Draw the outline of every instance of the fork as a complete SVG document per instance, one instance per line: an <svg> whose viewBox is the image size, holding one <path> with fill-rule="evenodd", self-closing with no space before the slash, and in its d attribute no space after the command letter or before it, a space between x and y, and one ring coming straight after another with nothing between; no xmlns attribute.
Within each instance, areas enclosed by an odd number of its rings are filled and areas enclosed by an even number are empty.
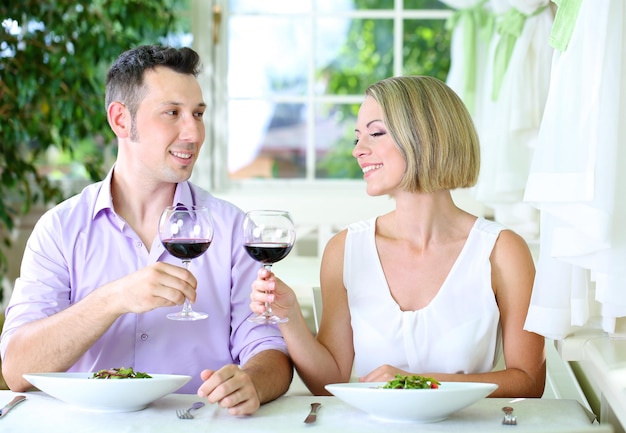
<svg viewBox="0 0 626 433"><path fill-rule="evenodd" d="M206 404L202 402L195 402L192 406L186 409L177 409L176 414L179 419L192 419L194 418L192 414L191 415L191 410L196 410L204 406Z"/></svg>

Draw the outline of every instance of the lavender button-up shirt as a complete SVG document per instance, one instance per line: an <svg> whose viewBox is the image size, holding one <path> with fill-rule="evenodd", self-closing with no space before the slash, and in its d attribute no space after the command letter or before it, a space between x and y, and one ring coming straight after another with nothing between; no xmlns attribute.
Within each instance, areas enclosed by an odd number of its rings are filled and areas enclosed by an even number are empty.
<svg viewBox="0 0 626 433"><path fill-rule="evenodd" d="M193 379L178 392L195 393L201 383L199 374L202 369L216 369L231 363L242 365L255 354L267 349L275 349L287 353L285 344L277 327L250 323L249 296L259 265L248 256L242 245L242 211L233 205L217 198L188 181L177 185L173 203L204 205L210 209L215 225L214 240L206 253L190 262L190 270L198 280L195 309L209 313L209 319L189 322L171 321L165 315L177 311L182 307L161 308L142 314L125 314L119 318L68 371L89 372L107 368L132 366L137 371L156 373L190 375ZM110 191L111 171L104 181L88 186L78 195L65 201L46 213L37 223L25 249L20 276L17 280L8 306L0 347L2 357L12 333L22 324L52 315L78 302L99 287L158 261L181 265L181 261L167 253L158 238L154 239L149 252L135 232L113 209ZM87 326L77 322L76 327Z"/></svg>

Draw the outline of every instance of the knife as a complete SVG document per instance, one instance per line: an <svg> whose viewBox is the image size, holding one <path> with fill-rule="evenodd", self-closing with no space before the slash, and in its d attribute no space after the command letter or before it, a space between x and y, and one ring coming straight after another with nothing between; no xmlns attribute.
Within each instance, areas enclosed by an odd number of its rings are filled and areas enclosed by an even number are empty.
<svg viewBox="0 0 626 433"><path fill-rule="evenodd" d="M311 403L311 409L309 414L304 421L304 423L310 424L315 422L317 417L317 413L322 404L319 403Z"/></svg>
<svg viewBox="0 0 626 433"><path fill-rule="evenodd" d="M24 401L25 401L26 397L24 396L16 396L12 401L7 404L1 409L0 410L0 417L2 417L6 415L10 410L18 404Z"/></svg>

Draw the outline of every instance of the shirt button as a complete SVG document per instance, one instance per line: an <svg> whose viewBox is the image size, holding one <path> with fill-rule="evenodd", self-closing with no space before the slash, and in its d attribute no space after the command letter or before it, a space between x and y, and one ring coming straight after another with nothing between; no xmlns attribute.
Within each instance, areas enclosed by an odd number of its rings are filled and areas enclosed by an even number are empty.
<svg viewBox="0 0 626 433"><path fill-rule="evenodd" d="M140 335L142 336L140 337L142 341L146 341L148 338L148 334L145 333Z"/></svg>
<svg viewBox="0 0 626 433"><path fill-rule="evenodd" d="M137 248L141 248L143 246L142 242L136 242L136 246Z"/></svg>

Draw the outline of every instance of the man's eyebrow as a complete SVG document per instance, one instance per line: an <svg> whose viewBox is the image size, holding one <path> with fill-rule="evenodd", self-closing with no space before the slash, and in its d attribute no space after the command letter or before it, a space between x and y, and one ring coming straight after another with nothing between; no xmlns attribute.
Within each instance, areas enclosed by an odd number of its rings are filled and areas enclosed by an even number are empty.
<svg viewBox="0 0 626 433"><path fill-rule="evenodd" d="M184 104L185 103L174 101L164 101L159 105L168 106L166 105L183 106ZM205 102L201 102L197 104L196 103L196 107L200 107L205 108L207 107L207 104Z"/></svg>

